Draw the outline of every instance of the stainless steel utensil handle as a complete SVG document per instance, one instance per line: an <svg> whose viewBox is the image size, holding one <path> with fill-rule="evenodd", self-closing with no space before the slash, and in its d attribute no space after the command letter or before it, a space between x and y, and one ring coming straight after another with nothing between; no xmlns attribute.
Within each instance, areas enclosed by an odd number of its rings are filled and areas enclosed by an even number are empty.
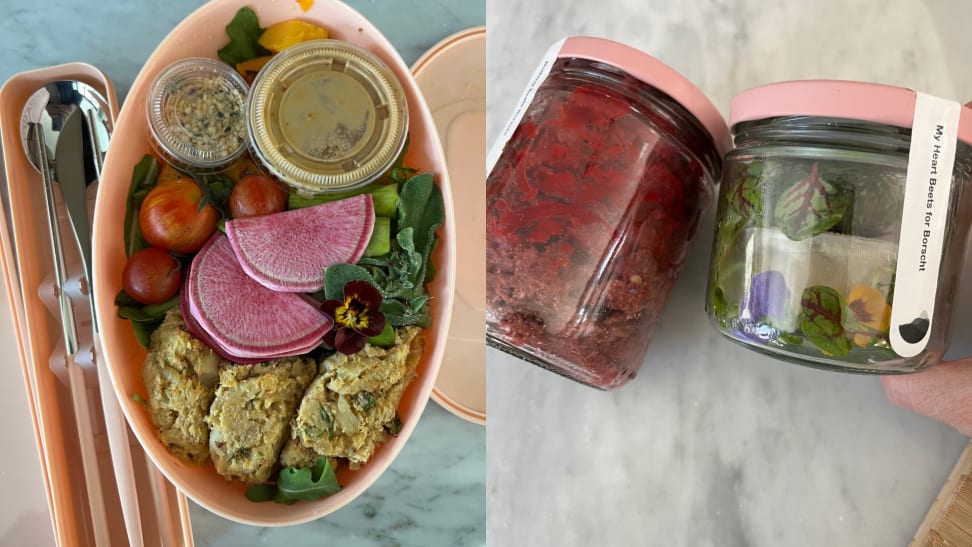
<svg viewBox="0 0 972 547"><path fill-rule="evenodd" d="M30 123L30 129L33 134L32 141L40 166L44 181L44 193L50 230L55 277L55 288L60 306L60 315L65 342L66 354L71 355L77 354L78 346L76 324L73 310L69 297L64 289L66 277L59 225L54 199L53 186L53 176L50 169L46 143L41 127L36 123Z"/></svg>

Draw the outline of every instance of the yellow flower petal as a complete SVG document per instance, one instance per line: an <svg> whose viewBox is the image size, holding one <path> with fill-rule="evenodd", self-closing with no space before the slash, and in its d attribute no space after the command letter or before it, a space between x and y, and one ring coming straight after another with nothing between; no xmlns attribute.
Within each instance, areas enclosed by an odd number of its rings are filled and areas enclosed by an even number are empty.
<svg viewBox="0 0 972 547"><path fill-rule="evenodd" d="M881 332L887 331L890 323L891 308L887 304L884 294L874 287L859 285L852 290L848 299L848 306L859 323L871 329Z"/></svg>

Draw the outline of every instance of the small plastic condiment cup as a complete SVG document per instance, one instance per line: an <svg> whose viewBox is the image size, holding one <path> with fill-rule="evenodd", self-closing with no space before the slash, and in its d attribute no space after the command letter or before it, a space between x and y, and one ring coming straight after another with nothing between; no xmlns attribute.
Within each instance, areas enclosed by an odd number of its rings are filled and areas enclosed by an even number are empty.
<svg viewBox="0 0 972 547"><path fill-rule="evenodd" d="M247 129L254 157L275 176L301 192L313 194L347 190L368 184L387 172L403 150L408 130L408 111L403 87L388 66L372 53L348 42L337 40L313 40L288 48L271 59L253 81L247 107Z"/></svg>
<svg viewBox="0 0 972 547"><path fill-rule="evenodd" d="M711 323L721 333L746 347L787 362L838 371L879 374L914 372L937 364L946 349L948 327L972 216L968 194L972 181L972 108L900 87L853 81L810 80L773 83L744 91L733 99L730 119L736 147L726 156L719 201L706 307Z"/></svg>
<svg viewBox="0 0 972 547"><path fill-rule="evenodd" d="M246 149L244 113L247 91L246 83L236 71L225 63L207 58L188 58L172 64L161 71L149 90L146 103L152 147L162 158L178 168L197 173L220 172L243 154Z"/></svg>
<svg viewBox="0 0 972 547"><path fill-rule="evenodd" d="M587 385L606 390L619 387L634 377L644 360L656 324L697 229L700 214L711 201L721 168L721 156L730 146L728 127L716 108L697 87L664 63L628 46L599 38L571 37L555 45L541 63L507 129L488 158L487 199L487 344Z"/></svg>

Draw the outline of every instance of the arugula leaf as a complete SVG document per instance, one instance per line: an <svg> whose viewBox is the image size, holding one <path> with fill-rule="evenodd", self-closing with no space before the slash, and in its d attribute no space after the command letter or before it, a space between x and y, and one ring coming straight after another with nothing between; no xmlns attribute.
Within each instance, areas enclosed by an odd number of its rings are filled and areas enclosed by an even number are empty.
<svg viewBox="0 0 972 547"><path fill-rule="evenodd" d="M265 29L260 27L257 16L250 7L242 7L237 12L232 20L226 27L226 32L231 41L218 52L219 57L225 62L234 67L239 63L261 56L270 55L269 51L261 46L258 41Z"/></svg>
<svg viewBox="0 0 972 547"><path fill-rule="evenodd" d="M147 153L140 162L135 166L127 202L124 238L125 242L126 256L130 257L137 251L148 246L141 234L138 219L140 206L147 195L156 184L158 176L158 165L155 157Z"/></svg>
<svg viewBox="0 0 972 547"><path fill-rule="evenodd" d="M277 491L276 486L271 484L254 484L246 488L245 495L250 501L259 503L262 502L273 501Z"/></svg>
<svg viewBox="0 0 972 547"><path fill-rule="evenodd" d="M303 468L287 467L280 471L276 485L266 484L251 485L246 491L246 497L254 502L275 501L273 502L290 505L299 500L315 500L337 493L341 487L327 457L318 457L312 469Z"/></svg>

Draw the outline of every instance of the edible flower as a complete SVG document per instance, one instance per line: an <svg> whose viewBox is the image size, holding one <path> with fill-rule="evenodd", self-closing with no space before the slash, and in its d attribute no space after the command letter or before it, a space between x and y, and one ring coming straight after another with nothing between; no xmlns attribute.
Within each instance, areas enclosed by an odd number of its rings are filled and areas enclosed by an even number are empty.
<svg viewBox="0 0 972 547"><path fill-rule="evenodd" d="M858 347L870 346L876 339L878 334L885 334L889 331L891 309L882 293L874 287L858 285L851 292L848 299L847 306L853 314L858 323L868 330L861 332L854 333L853 340Z"/></svg>
<svg viewBox="0 0 972 547"><path fill-rule="evenodd" d="M774 270L769 270L757 274L752 277L749 290L741 303L740 308L741 312L748 312L749 317L754 320L759 321L766 319L783 319L785 305L790 299L791 293L781 272Z"/></svg>
<svg viewBox="0 0 972 547"><path fill-rule="evenodd" d="M335 349L344 355L351 355L363 349L368 339L381 333L385 325L385 317L379 309L382 299L378 290L365 280L348 281L343 288L343 300L328 300L323 302L321 307L322 311L332 317L334 321L332 329L325 334L323 341L326 346Z"/></svg>
<svg viewBox="0 0 972 547"><path fill-rule="evenodd" d="M738 335L757 342L768 342L776 337L778 330L768 323L785 320L786 306L792 296L782 272L775 270L768 270L754 275L751 279L749 289L739 304L740 315L744 328L736 330Z"/></svg>

